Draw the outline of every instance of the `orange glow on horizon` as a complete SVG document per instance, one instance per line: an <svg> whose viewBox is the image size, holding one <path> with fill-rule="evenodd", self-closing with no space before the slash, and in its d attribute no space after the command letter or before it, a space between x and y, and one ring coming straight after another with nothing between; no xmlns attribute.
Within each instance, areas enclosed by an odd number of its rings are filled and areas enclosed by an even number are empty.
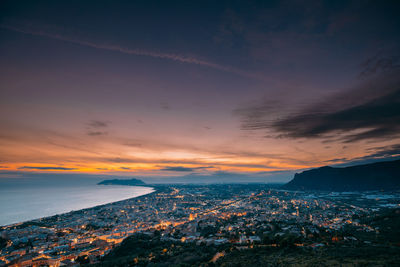
<svg viewBox="0 0 400 267"><path fill-rule="evenodd" d="M204 175L220 171L221 172L256 174L278 171L299 170L341 163L366 156L364 145L352 145L352 150L344 150L339 147L329 147L317 140L310 140L299 144L292 140L285 142L278 142L273 139L252 140L244 139L240 142L230 142L226 145L221 146L216 137L204 140L198 139L191 139L181 143L175 143L168 139L142 140L140 146L128 141L122 137L108 136L97 139L86 136L61 136L46 132L46 139L38 133L18 131L18 135L12 138L0 140L0 152L2 156L0 170L6 171L64 173L108 174L131 175L178 176L194 173ZM269 147L268 152L263 149L259 142ZM396 140L382 144L383 145L391 145ZM174 171L177 167L185 169L184 171Z"/></svg>

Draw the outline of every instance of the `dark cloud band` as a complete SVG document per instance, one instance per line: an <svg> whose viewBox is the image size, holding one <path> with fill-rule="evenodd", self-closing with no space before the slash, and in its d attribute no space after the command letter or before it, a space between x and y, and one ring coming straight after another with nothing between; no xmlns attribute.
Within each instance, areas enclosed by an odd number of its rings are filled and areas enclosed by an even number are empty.
<svg viewBox="0 0 400 267"><path fill-rule="evenodd" d="M384 140L400 136L400 68L393 68L387 73L382 73L365 82L356 89L348 93L326 99L320 103L312 105L300 111L278 119L269 118L270 105L250 107L236 111L242 118L242 130L267 130L273 137L286 138L320 138L345 142L353 142L363 140L383 139Z"/></svg>
<svg viewBox="0 0 400 267"><path fill-rule="evenodd" d="M59 167L43 166L25 166L17 168L22 170L24 169L33 170L76 170L76 168Z"/></svg>

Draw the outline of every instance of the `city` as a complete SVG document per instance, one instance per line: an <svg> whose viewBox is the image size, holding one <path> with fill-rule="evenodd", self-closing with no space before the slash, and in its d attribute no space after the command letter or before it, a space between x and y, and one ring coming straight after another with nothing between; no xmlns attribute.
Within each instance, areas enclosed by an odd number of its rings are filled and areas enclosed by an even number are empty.
<svg viewBox="0 0 400 267"><path fill-rule="evenodd" d="M144 1L108 0L0 0L0 267L82 266L109 267L281 267L292 266L383 267L400 265L400 0L394 0L230 0L218 1L156 0Z"/></svg>
<svg viewBox="0 0 400 267"><path fill-rule="evenodd" d="M382 229L371 224L365 223L364 218L381 211L395 211L399 218L400 192L347 192L337 193L286 191L264 184L254 184L242 185L238 184L224 185L156 185L153 193L136 198L87 209L7 226L0 227L2 242L0 261L2 265L15 266L76 266L84 264L100 264L114 248L118 248L127 237L141 235L151 239L157 237L159 241L168 244L188 244L200 247L212 247L218 251L207 261L216 262L221 259L233 248L240 250L246 250L263 247L283 247L292 246L304 249L318 250L331 246L387 246L378 237ZM145 259L136 257L136 261L157 262L157 255L151 253ZM399 247L400 243L388 245ZM166 248L161 254L168 253Z"/></svg>

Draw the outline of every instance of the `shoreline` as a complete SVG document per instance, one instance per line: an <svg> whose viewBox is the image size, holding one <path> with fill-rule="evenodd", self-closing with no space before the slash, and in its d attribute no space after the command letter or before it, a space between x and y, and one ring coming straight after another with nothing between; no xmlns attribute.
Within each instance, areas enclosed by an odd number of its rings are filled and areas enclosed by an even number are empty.
<svg viewBox="0 0 400 267"><path fill-rule="evenodd" d="M128 199L119 200L103 204L97 205L90 207L59 213L52 215L37 218L23 221L9 224L1 225L0 224L0 229L3 229L13 227L17 227L22 225L31 223L35 224L36 223L40 223L44 220L51 219L54 217L68 215L73 215L74 213L78 213L90 210L104 207L108 205L120 204L125 201L128 201L134 199L138 199L142 197L150 195L156 192L157 192L155 186L137 186L140 187L145 187L154 190L149 193L146 193L139 196L127 198Z"/></svg>

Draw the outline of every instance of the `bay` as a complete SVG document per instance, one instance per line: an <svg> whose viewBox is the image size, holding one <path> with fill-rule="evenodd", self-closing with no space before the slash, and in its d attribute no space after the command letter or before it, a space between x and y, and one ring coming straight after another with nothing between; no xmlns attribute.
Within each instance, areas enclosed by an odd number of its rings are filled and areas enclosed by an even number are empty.
<svg viewBox="0 0 400 267"><path fill-rule="evenodd" d="M54 215L110 203L143 195L153 192L154 188L139 186L127 186L97 185L98 180L92 179L57 181L46 179L0 179L0 225L6 225Z"/></svg>

